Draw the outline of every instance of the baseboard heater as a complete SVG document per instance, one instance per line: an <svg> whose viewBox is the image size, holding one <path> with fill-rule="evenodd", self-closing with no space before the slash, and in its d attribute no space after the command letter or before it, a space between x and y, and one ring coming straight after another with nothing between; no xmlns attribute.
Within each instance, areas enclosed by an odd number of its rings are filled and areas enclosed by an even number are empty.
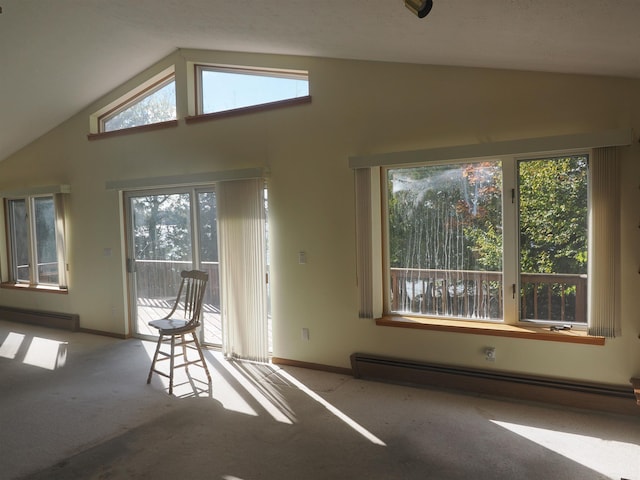
<svg viewBox="0 0 640 480"><path fill-rule="evenodd" d="M79 314L73 314L25 309L0 306L0 319L15 322L33 324L47 327L77 331L79 330Z"/></svg>
<svg viewBox="0 0 640 480"><path fill-rule="evenodd" d="M640 412L632 386L620 386L604 384L588 383L545 377L530 376L486 370L427 363L355 352L351 357L353 375L357 378L416 386L426 386L457 390L477 394L516 398L528 401L551 403L571 407L638 416Z"/></svg>

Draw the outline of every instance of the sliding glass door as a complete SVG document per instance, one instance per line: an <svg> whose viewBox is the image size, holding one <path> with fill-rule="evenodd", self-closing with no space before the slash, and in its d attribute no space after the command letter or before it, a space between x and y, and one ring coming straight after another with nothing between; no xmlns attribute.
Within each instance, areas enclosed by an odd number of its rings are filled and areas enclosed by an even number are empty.
<svg viewBox="0 0 640 480"><path fill-rule="evenodd" d="M148 327L148 321L162 317L170 311L179 285L181 271L195 269L207 271L210 275L203 310L203 324L201 338L204 343L222 345L221 329L217 213L215 191L212 187L200 189L176 189L126 193L128 254L127 267L129 278L129 301L134 334L142 337L155 336L157 331Z"/></svg>

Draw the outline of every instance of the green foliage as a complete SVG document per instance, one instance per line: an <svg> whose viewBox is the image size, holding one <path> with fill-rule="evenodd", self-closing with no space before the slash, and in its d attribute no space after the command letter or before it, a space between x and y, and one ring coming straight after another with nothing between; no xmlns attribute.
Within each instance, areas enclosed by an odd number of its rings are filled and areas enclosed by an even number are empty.
<svg viewBox="0 0 640 480"><path fill-rule="evenodd" d="M520 257L521 271L527 273L586 273L587 259L587 156L567 157L520 162L519 169L520 242Z"/></svg>
<svg viewBox="0 0 640 480"><path fill-rule="evenodd" d="M502 263L502 228L487 221L484 228L477 228L471 227L466 230L466 235L472 242L470 248L476 259L477 264L480 269L490 271L495 271L500 270Z"/></svg>
<svg viewBox="0 0 640 480"><path fill-rule="evenodd" d="M189 193L179 193L175 194L164 194L135 197L133 200L136 256L138 260L151 260L188 261L192 260L191 227L191 201ZM217 225L217 209L215 191L202 191L197 193L197 201L193 205L199 209L198 215L199 221L199 244L200 260L204 262L218 262Z"/></svg>
<svg viewBox="0 0 640 480"><path fill-rule="evenodd" d="M216 197L214 192L200 192L198 195L198 202L200 225L199 239L200 255L201 261L208 262L218 262L217 225L217 210Z"/></svg>
<svg viewBox="0 0 640 480"><path fill-rule="evenodd" d="M190 207L188 194L174 194L172 195L154 195L135 198L134 211L136 258L140 260L162 260L185 261L191 260Z"/></svg>

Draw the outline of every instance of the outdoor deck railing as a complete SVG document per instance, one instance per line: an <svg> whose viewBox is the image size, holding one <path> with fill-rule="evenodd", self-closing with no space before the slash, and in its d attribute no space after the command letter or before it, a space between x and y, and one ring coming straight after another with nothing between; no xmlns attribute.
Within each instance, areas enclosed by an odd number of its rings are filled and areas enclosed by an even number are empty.
<svg viewBox="0 0 640 480"><path fill-rule="evenodd" d="M522 319L554 320L571 322L586 323L587 313L587 274L545 274L530 273L521 275L521 295L520 302Z"/></svg>
<svg viewBox="0 0 640 480"><path fill-rule="evenodd" d="M149 298L153 299L162 298L174 299L181 281L180 272L192 268L192 262L186 261L140 260L135 261L137 294L139 298ZM201 262L201 269L209 274L209 280L207 284L207 290L205 294L204 303L220 306L219 262Z"/></svg>
<svg viewBox="0 0 640 480"><path fill-rule="evenodd" d="M503 280L501 272L433 269L407 269L391 268L391 311L476 319L503 319ZM587 302L587 275L567 274L521 274L520 311L522 319L586 323ZM179 285L181 270L192 268L189 261L170 261L136 260L137 291L139 298L173 298ZM205 303L220 306L219 262L202 262L202 269L210 274Z"/></svg>
<svg viewBox="0 0 640 480"><path fill-rule="evenodd" d="M503 319L503 281L502 272L458 270L424 269L407 269L391 268L391 310L395 312L406 312L477 319ZM522 319L548 320L568 322L586 322L587 275L559 274L521 274L521 284L520 301Z"/></svg>

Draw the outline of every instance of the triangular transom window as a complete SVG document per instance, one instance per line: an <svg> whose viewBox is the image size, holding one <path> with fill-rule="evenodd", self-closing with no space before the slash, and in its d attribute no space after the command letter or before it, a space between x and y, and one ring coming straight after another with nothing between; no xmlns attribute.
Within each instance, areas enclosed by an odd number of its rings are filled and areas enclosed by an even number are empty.
<svg viewBox="0 0 640 480"><path fill-rule="evenodd" d="M196 70L198 85L198 114L207 114L238 109L309 96L309 88L308 73L300 71L272 70L263 70L247 68L236 68L220 67L197 65Z"/></svg>
<svg viewBox="0 0 640 480"><path fill-rule="evenodd" d="M175 78L173 73L150 86L145 90L122 103L116 108L100 117L100 132L106 132L159 123L167 121L176 120L176 99Z"/></svg>

